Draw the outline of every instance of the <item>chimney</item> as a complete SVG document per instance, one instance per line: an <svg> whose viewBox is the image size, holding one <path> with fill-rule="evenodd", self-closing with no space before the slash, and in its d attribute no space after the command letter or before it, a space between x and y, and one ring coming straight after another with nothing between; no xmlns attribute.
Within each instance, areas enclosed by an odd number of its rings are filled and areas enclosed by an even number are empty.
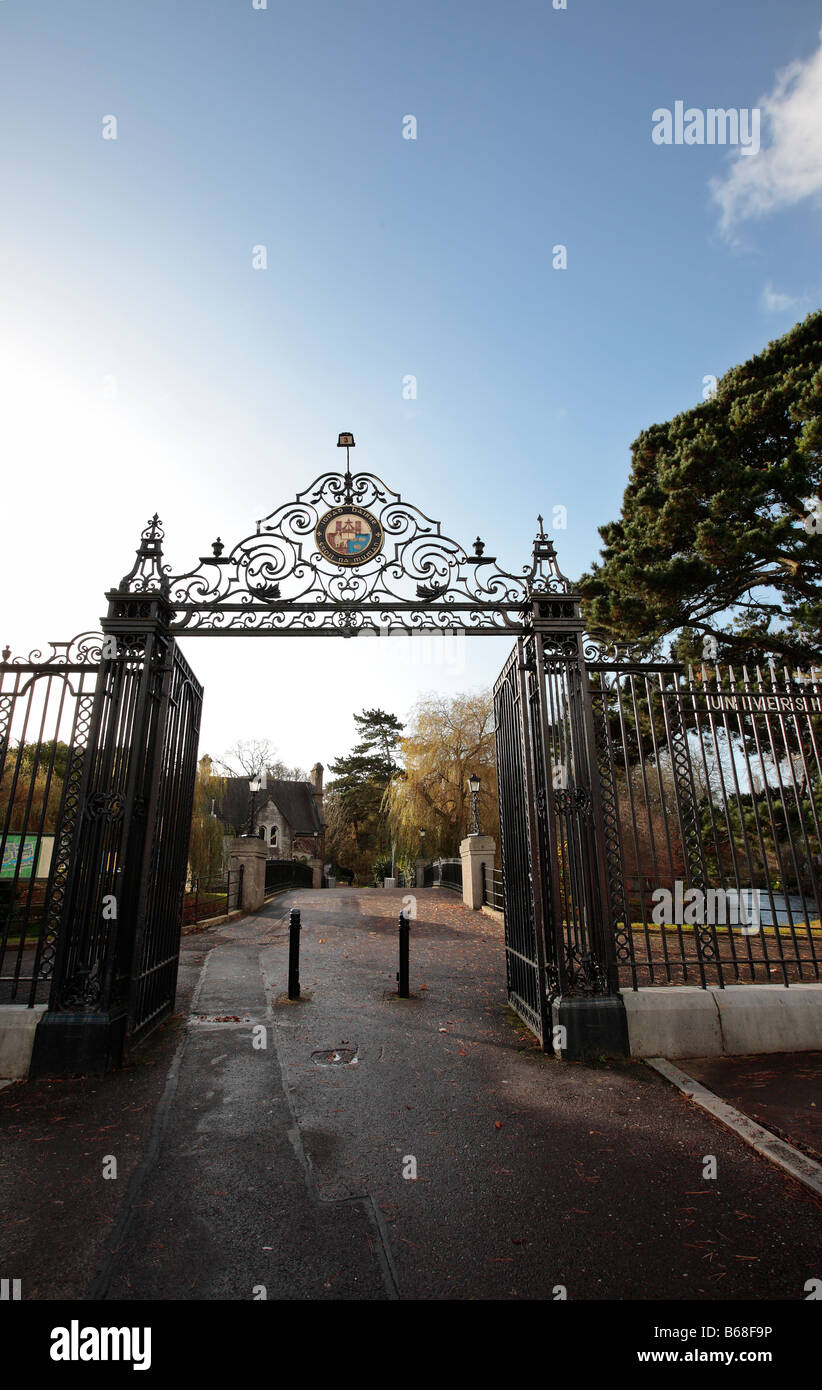
<svg viewBox="0 0 822 1390"><path fill-rule="evenodd" d="M310 777L311 781L313 798L320 821L324 823L323 808L323 779L324 769L322 764L316 763L311 770Z"/></svg>

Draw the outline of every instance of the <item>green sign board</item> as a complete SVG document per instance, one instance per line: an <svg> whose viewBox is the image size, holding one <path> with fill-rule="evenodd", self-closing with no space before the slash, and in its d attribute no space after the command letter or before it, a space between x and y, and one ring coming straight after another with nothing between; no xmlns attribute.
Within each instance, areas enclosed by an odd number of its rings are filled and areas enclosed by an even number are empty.
<svg viewBox="0 0 822 1390"><path fill-rule="evenodd" d="M40 878L47 877L50 864L54 837L50 835L41 838L36 835L9 834L3 844L2 865L0 865L0 880L23 879L29 879L33 876ZM35 861L38 867L35 873ZM23 845L21 853L21 838ZM38 842L40 849L38 857Z"/></svg>

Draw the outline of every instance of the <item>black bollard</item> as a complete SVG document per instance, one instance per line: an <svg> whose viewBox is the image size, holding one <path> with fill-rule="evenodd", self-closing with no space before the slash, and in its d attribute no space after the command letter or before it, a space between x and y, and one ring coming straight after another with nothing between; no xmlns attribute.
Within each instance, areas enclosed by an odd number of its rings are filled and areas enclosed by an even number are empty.
<svg viewBox="0 0 822 1390"><path fill-rule="evenodd" d="M296 908L292 908L290 914L289 949L288 982L288 999L297 1001L300 997L299 960L301 922L300 911Z"/></svg>
<svg viewBox="0 0 822 1390"><path fill-rule="evenodd" d="M399 950L398 995L402 998L409 998L409 951L410 929L410 915L402 910L399 915Z"/></svg>

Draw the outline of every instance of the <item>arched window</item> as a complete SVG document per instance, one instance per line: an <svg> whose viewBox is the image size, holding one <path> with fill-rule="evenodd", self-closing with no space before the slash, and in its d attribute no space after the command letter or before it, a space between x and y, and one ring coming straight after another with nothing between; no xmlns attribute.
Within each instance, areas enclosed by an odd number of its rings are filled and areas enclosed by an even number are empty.
<svg viewBox="0 0 822 1390"><path fill-rule="evenodd" d="M272 847L277 847L278 843L278 826L271 826L270 831L270 843Z"/></svg>

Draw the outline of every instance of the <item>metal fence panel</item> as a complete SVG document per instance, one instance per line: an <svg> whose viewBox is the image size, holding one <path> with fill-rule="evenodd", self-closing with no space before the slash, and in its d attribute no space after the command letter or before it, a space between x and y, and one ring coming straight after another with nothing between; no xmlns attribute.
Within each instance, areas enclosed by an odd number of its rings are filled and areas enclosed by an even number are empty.
<svg viewBox="0 0 822 1390"><path fill-rule="evenodd" d="M434 885L448 888L461 894L463 886L462 863L460 859L449 859L447 860L439 860L437 864L437 875L434 880Z"/></svg>
<svg viewBox="0 0 822 1390"><path fill-rule="evenodd" d="M32 1005L47 1002L68 881L80 818L79 787L86 757L102 637L84 633L69 643L53 644L53 656L43 659L37 652L27 661L10 660L6 649L0 668L0 961L0 1002Z"/></svg>
<svg viewBox="0 0 822 1390"><path fill-rule="evenodd" d="M224 875L212 876L195 876L184 898L182 922L185 927L210 918L224 915L236 910L241 906L242 892L243 865L237 869L229 870Z"/></svg>
<svg viewBox="0 0 822 1390"><path fill-rule="evenodd" d="M494 868L488 869L485 862L481 862L482 903L500 912L504 912L504 895L502 870Z"/></svg>
<svg viewBox="0 0 822 1390"><path fill-rule="evenodd" d="M781 983L820 979L822 876L822 697L819 680L783 672L712 667L699 670L597 662L589 665L606 830L608 881L621 983L630 985L679 983L717 984L750 981Z"/></svg>
<svg viewBox="0 0 822 1390"><path fill-rule="evenodd" d="M265 896L269 897L289 887L311 888L313 884L313 874L312 867L303 861L294 859L268 859L265 866Z"/></svg>

